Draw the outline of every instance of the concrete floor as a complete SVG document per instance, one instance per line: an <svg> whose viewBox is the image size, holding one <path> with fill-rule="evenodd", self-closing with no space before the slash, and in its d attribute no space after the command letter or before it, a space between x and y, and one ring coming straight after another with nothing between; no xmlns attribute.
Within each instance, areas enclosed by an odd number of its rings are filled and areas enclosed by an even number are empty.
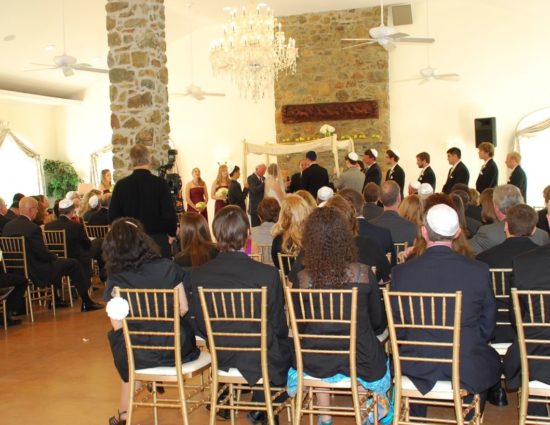
<svg viewBox="0 0 550 425"><path fill-rule="evenodd" d="M72 309L60 309L55 319L50 311L42 311L37 314L35 323L31 325L28 321L5 332L0 331L0 389L0 424L81 425L107 424L107 418L116 412L119 395L119 379L113 364L106 336L110 324L104 310L80 314L80 303ZM517 408L517 394L509 394L509 407L497 408L488 404L484 424L510 425L518 423ZM182 424L177 411L164 409L160 413L160 424ZM142 408L136 411L134 424L148 425L153 423L152 411ZM208 424L208 412L202 407L190 416L190 424ZM334 424L352 424L352 419L335 419ZM239 414L237 424L248 424L243 414ZM281 418L281 424L287 424L286 418Z"/></svg>

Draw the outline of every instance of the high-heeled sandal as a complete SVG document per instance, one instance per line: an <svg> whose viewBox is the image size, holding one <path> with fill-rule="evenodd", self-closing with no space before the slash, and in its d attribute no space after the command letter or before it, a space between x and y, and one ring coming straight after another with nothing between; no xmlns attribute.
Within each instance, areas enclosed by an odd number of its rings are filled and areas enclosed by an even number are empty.
<svg viewBox="0 0 550 425"><path fill-rule="evenodd" d="M328 419L330 420L322 421L321 419L321 415L319 415L318 418L318 425L332 425L332 418Z"/></svg>
<svg viewBox="0 0 550 425"><path fill-rule="evenodd" d="M127 411L123 411L123 412L118 411L116 416L113 416L109 418L109 420L108 425L126 425L126 419L122 419L121 416L127 414Z"/></svg>

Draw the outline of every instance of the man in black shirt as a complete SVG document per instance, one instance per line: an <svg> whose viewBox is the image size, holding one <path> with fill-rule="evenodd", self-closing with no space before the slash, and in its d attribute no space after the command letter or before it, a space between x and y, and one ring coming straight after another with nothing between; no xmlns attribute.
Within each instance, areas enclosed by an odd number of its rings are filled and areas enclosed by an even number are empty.
<svg viewBox="0 0 550 425"><path fill-rule="evenodd" d="M170 190L166 181L159 177L155 176L150 172L151 162L150 152L146 146L137 143L130 151L130 158L134 168L133 173L117 182L114 189L109 210L109 218L111 222L120 217L128 216L138 219L143 225L145 230L158 245L164 257L171 257L170 245L175 240L177 223L177 215L170 194Z"/></svg>
<svg viewBox="0 0 550 425"><path fill-rule="evenodd" d="M317 196L317 191L324 186L329 186L329 179L327 170L323 167L317 164L317 155L315 151L308 151L306 154L306 162L308 165L306 169L302 173L302 188L311 193L315 199Z"/></svg>

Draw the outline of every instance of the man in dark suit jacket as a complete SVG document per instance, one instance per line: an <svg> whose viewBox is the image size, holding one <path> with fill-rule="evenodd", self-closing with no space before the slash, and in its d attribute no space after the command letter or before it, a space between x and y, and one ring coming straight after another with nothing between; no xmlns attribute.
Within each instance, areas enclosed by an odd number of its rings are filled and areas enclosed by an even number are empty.
<svg viewBox="0 0 550 425"><path fill-rule="evenodd" d="M452 191L454 185L459 183L468 186L470 177L469 172L466 166L461 161L461 149L454 147L447 150L447 159L451 167L448 173L447 179L442 189L442 192L448 194Z"/></svg>
<svg viewBox="0 0 550 425"><path fill-rule="evenodd" d="M240 167L234 166L233 170L230 173L230 180L228 190L227 201L229 205L236 205L240 207L243 211L246 211L246 207L245 203L248 192L248 183L247 181L243 190L238 180L241 174L240 171Z"/></svg>
<svg viewBox="0 0 550 425"><path fill-rule="evenodd" d="M248 212L251 218L251 226L254 227L259 226L261 223L259 218L257 214L257 209L259 204L264 197L264 179L265 181L264 175L266 171L266 164L261 164L255 167L255 172L248 176L247 180L249 193L249 199Z"/></svg>
<svg viewBox="0 0 550 425"><path fill-rule="evenodd" d="M219 211L213 222L213 231L220 251L216 258L200 266L194 268L185 276L185 286L193 288L192 306L199 332L206 336L206 330L198 296L198 287L233 289L258 289L265 286L268 291L268 316L267 320L268 336L268 359L269 375L273 385L282 386L286 384L288 371L292 363L291 347L284 309L283 292L277 268L253 260L241 251L245 246L250 228L245 212L235 206L228 206ZM262 377L258 353L228 352L218 352L219 369L237 368L250 385L254 384ZM242 331L243 324L219 324L220 330ZM251 421L261 421L260 414L253 411ZM256 393L252 396L258 401L263 394Z"/></svg>
<svg viewBox="0 0 550 425"><path fill-rule="evenodd" d="M161 248L161 252L164 257L171 257L171 243L175 241L177 224L177 218L169 187L165 180L150 173L151 161L151 156L147 147L138 143L130 149L130 156L134 169L132 174L118 181L114 189L109 210L109 217L111 222L118 218L127 216L138 219L143 225L146 232L157 244Z"/></svg>
<svg viewBox="0 0 550 425"><path fill-rule="evenodd" d="M520 164L521 162L521 155L517 152L512 152L507 155L505 162L506 166L512 171L510 175L507 183L515 186L519 188L525 202L526 200L527 178L525 173Z"/></svg>
<svg viewBox="0 0 550 425"><path fill-rule="evenodd" d="M404 189L405 181L405 174L403 169L399 166L398 162L400 158L400 155L398 151L390 149L386 151L386 157L385 155L386 165L390 166L387 172L385 181L393 181L399 185L400 189L401 198L403 198Z"/></svg>
<svg viewBox="0 0 550 425"><path fill-rule="evenodd" d="M494 145L489 142L483 142L478 147L479 158L485 161L485 162L482 166L476 182L476 189L480 194L487 188L492 188L498 186L498 167L493 159L494 153Z"/></svg>
<svg viewBox="0 0 550 425"><path fill-rule="evenodd" d="M306 190L311 193L314 198L317 199L317 191L324 186L329 186L329 178L327 170L316 162L317 158L316 152L312 151L307 151L305 160L308 167L302 172L302 189Z"/></svg>
<svg viewBox="0 0 550 425"><path fill-rule="evenodd" d="M92 258L91 248L92 244L85 231L83 225L78 222L74 221L76 217L76 210L72 200L63 199L59 203L59 218L45 225L45 230L65 230L67 254L68 258L72 258L78 260L82 268L86 280L90 281L92 274L91 260Z"/></svg>
<svg viewBox="0 0 550 425"><path fill-rule="evenodd" d="M514 258L518 255L539 247L529 237L534 231L537 218L537 213L529 206L524 204L520 204L508 209L505 221L505 231L507 239L502 243L482 252L475 258L489 265L490 268L513 268L513 264ZM516 336L515 332L511 326L497 326L494 341L498 343L505 342L511 342L515 340ZM498 312L497 315L497 322L509 322L511 317L506 314ZM509 303L497 299L497 308L509 309ZM506 293L510 294L510 280L505 281Z"/></svg>
<svg viewBox="0 0 550 425"><path fill-rule="evenodd" d="M101 308L99 304L94 303L88 294L89 281L85 277L78 261L74 259L59 259L45 247L41 228L33 222L36 216L38 207L37 201L31 197L23 197L19 203L20 211L20 216L5 225L3 236L24 236L29 276L33 283L41 287L53 284L59 289L61 285L61 276L69 276L77 290L82 300L82 311L89 311Z"/></svg>
<svg viewBox="0 0 550 425"><path fill-rule="evenodd" d="M4 217L8 220L11 220L19 216L19 201L25 196L21 193L16 193L13 197L12 203L10 207L6 213L4 213Z"/></svg>
<svg viewBox="0 0 550 425"><path fill-rule="evenodd" d="M376 184L372 182L366 184L363 191L363 195L365 202L363 209L363 215L366 220L369 221L378 217L384 212L383 208L377 204L379 200L380 194L380 187Z"/></svg>
<svg viewBox="0 0 550 425"><path fill-rule="evenodd" d="M420 152L416 157L417 165L421 170L420 177L419 175L418 182L421 183L426 183L430 184L435 192L436 182L436 177L430 165L430 157L429 153L425 152Z"/></svg>
<svg viewBox="0 0 550 425"><path fill-rule="evenodd" d="M382 175L381 170L379 166L376 161L377 160L378 152L376 149L372 148L365 151L363 161L366 167L365 170L365 185L371 182L376 184L379 186L381 183Z"/></svg>
<svg viewBox="0 0 550 425"><path fill-rule="evenodd" d="M306 166L306 162L303 158L299 162L299 172L292 174L287 190L288 193L294 193L301 189L302 189L302 173Z"/></svg>
<svg viewBox="0 0 550 425"><path fill-rule="evenodd" d="M4 200L0 197L0 235L5 224L10 221L9 218L6 218L5 215L7 213L8 209L7 210L7 205Z"/></svg>
<svg viewBox="0 0 550 425"><path fill-rule="evenodd" d="M498 353L488 345L494 334L496 309L495 299L490 283L489 269L487 265L454 252L451 247L452 241L460 232L458 217L453 208L443 204L439 204L428 209L422 231L422 235L427 243L427 249L424 254L403 264L394 267L392 271L392 292L436 292L451 293L462 291L462 307L460 353L460 369L461 387L473 394L484 394L488 389L499 383L501 366ZM404 375L408 376L421 393L426 394L431 390L437 381L451 381L451 364L405 362L402 367ZM412 346L402 346L402 355L421 355L428 356L436 350L432 347ZM427 330L408 330L405 339L422 340ZM447 311L447 320L452 321L451 311ZM446 342L451 342L451 334L446 334ZM424 414L423 409L418 409L415 413Z"/></svg>
<svg viewBox="0 0 550 425"><path fill-rule="evenodd" d="M106 193L101 195L99 200L101 207L91 215L88 221L89 225L110 225L109 218L109 210L111 197L111 193Z"/></svg>

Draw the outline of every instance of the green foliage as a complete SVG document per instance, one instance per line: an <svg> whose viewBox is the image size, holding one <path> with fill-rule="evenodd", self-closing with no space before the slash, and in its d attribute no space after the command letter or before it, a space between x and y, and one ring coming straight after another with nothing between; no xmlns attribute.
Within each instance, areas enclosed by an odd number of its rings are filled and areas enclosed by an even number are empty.
<svg viewBox="0 0 550 425"><path fill-rule="evenodd" d="M74 167L69 163L61 161L45 159L43 166L47 187L47 195L56 199L63 198L68 191L77 190L78 184L83 181L79 177Z"/></svg>

